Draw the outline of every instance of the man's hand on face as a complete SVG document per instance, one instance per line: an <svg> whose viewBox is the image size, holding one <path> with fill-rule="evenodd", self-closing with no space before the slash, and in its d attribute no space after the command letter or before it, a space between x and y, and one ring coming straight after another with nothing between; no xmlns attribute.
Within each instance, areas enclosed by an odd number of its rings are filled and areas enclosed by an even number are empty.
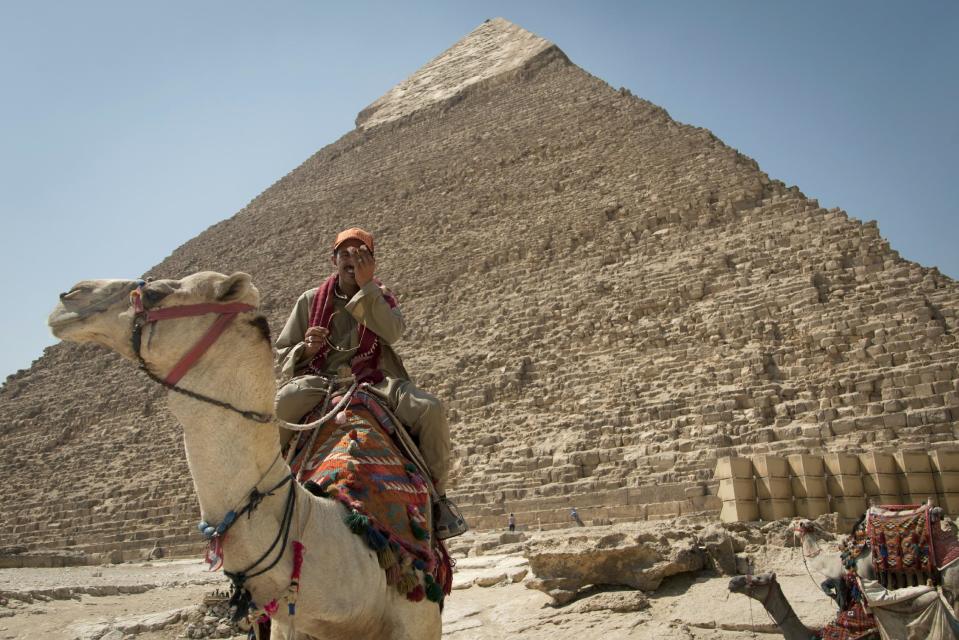
<svg viewBox="0 0 959 640"><path fill-rule="evenodd" d="M312 358L322 347L329 334L328 329L320 326L316 326L308 328L303 339L306 346L305 353L308 358Z"/></svg>
<svg viewBox="0 0 959 640"><path fill-rule="evenodd" d="M372 280L375 270L375 261L373 256L367 247L364 245L359 247L350 247L348 250L354 265L354 278L357 285L361 288L366 284Z"/></svg>

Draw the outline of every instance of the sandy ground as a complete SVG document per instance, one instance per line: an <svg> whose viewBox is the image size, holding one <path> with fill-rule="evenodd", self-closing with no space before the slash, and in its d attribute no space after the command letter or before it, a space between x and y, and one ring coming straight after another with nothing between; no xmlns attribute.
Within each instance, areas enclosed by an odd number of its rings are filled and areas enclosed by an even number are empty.
<svg viewBox="0 0 959 640"><path fill-rule="evenodd" d="M528 567L521 553L496 553L496 548L486 555L458 559L453 591L444 610L444 637L453 640L477 640L515 638L530 640L580 640L585 634L610 640L625 638L774 638L774 627L759 603L727 591L728 578L707 572L672 577L649 597L648 609L618 613L602 608L609 599L636 597L635 592L598 592L560 608L550 606L547 595L525 587L523 581L528 578ZM208 573L198 560L55 569L0 569L0 592L8 603L0 608L0 640L72 640L97 637L118 625L125 630L108 637L142 640L171 640L182 636L185 622L174 622L154 631L142 631L172 618L176 611L201 603L204 595L228 585L221 575ZM832 604L805 570L797 550L772 547L754 555L755 571L775 570L784 591L801 619L809 625L821 625L833 612ZM143 593L91 594L115 591L111 588L139 590Z"/></svg>

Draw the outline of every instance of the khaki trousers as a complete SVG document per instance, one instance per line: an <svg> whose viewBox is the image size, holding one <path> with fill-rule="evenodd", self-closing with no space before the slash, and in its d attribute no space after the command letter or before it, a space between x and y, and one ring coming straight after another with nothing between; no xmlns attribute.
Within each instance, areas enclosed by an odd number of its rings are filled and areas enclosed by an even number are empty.
<svg viewBox="0 0 959 640"><path fill-rule="evenodd" d="M445 494L450 462L450 433L445 408L440 400L431 394L415 386L411 381L393 378L387 378L372 387L386 400L390 409L418 441L419 449L433 476L436 489L439 495ZM324 399L325 391L319 376L303 375L292 379L281 387L277 394L275 410L277 417L282 420L295 423Z"/></svg>

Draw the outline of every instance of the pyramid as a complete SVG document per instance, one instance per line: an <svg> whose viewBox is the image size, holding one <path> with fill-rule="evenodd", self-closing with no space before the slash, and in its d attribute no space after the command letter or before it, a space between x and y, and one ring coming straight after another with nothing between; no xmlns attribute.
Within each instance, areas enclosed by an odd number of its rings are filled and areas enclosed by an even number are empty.
<svg viewBox="0 0 959 640"><path fill-rule="evenodd" d="M556 46L502 19L489 20L360 113L355 128L305 161L238 212L178 248L146 275L174 278L203 269L252 273L274 334L281 328L296 297L329 274L328 242L342 228L359 224L377 236L378 274L397 294L410 328L399 349L418 384L446 400L455 448L452 492L475 527L501 527L510 511L522 522L561 523L570 504L613 520L663 518L721 508L713 472L718 458L730 455L884 451L952 446L959 421L956 281L898 256L872 222L861 222L765 175L756 164L703 129L678 123L663 109L594 77L571 63ZM67 562L44 552L136 557L157 543L173 553L192 553L201 545L192 529L198 513L179 428L165 409L164 393L117 356L91 346L60 345L48 348L32 368L8 378L0 393L0 562Z"/></svg>

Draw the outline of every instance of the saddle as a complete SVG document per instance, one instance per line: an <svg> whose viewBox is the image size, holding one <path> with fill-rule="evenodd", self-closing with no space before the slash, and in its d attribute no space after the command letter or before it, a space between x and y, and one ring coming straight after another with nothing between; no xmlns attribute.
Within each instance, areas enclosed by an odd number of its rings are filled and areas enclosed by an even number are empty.
<svg viewBox="0 0 959 640"><path fill-rule="evenodd" d="M944 531L938 522L938 514L932 505L928 503L921 505L885 505L868 508L861 536L868 540L874 566L880 583L888 589L939 583L941 570L959 558L959 543L953 533Z"/></svg>
<svg viewBox="0 0 959 640"><path fill-rule="evenodd" d="M349 510L344 522L375 552L389 584L415 602L427 598L438 603L450 592L452 584L452 563L444 544L433 535L432 516L431 483L421 459L414 462L419 454L406 431L368 388L359 388L352 393L344 409L311 431L300 432L290 443L287 456L294 474L307 490L316 495L339 501ZM304 418L304 423L320 419L326 410L326 406L319 406ZM343 398L334 397L331 404L335 405Z"/></svg>

